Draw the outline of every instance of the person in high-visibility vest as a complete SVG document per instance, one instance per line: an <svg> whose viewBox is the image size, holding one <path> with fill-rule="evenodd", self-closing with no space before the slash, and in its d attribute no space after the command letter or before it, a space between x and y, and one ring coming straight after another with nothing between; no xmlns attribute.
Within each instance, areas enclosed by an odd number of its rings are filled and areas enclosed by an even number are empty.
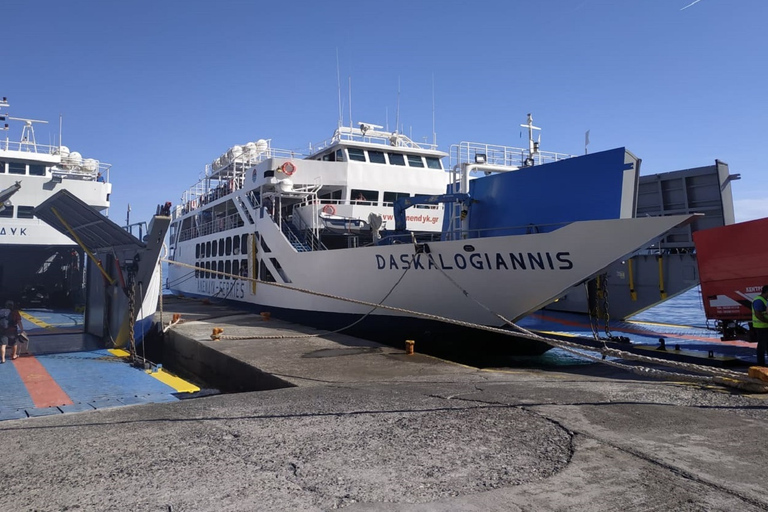
<svg viewBox="0 0 768 512"><path fill-rule="evenodd" d="M755 332L755 336L757 343L757 362L758 366L765 366L766 360L766 352L768 352L768 285L764 285L761 290L761 294L756 297L752 303L752 327Z"/></svg>

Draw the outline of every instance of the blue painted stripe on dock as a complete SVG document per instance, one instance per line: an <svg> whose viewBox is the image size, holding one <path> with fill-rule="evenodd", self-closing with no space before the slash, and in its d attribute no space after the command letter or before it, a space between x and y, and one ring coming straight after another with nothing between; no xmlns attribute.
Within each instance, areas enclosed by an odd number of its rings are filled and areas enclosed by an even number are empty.
<svg viewBox="0 0 768 512"><path fill-rule="evenodd" d="M49 374L55 383L64 390L74 403L52 407L36 407L20 375L10 361L0 366L0 420L16 419L74 412L78 412L137 404L170 402L179 400L175 395L176 389L152 377L141 369L135 368L106 350L63 353L36 356L36 359Z"/></svg>
<svg viewBox="0 0 768 512"><path fill-rule="evenodd" d="M47 355L40 358L42 364L74 402L95 402L101 400L118 400L124 397L161 395L173 393L174 389L152 378L142 370L133 367L111 354L105 349L91 352L81 352ZM72 364L77 360L81 364Z"/></svg>

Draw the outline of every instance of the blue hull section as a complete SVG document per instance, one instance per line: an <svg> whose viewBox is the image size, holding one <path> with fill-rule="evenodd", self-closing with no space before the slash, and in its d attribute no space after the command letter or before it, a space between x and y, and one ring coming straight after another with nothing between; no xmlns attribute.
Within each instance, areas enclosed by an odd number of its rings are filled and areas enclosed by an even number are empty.
<svg viewBox="0 0 768 512"><path fill-rule="evenodd" d="M471 211L469 217L469 231L482 237L543 232L548 232L575 221L620 218L622 202L622 190L626 171L632 168L632 164L625 164L625 147L488 176L470 181Z"/></svg>

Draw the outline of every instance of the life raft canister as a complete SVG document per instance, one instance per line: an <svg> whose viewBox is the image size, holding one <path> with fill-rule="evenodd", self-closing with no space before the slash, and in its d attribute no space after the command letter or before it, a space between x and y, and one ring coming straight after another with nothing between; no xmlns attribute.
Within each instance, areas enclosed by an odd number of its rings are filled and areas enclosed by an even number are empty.
<svg viewBox="0 0 768 512"><path fill-rule="evenodd" d="M333 215L337 212L336 211L334 206L330 204L326 204L322 209L322 212L327 214L329 215Z"/></svg>
<svg viewBox="0 0 768 512"><path fill-rule="evenodd" d="M296 165L289 161L281 165L280 170L282 172L286 175L288 176L292 176L296 171L297 170Z"/></svg>

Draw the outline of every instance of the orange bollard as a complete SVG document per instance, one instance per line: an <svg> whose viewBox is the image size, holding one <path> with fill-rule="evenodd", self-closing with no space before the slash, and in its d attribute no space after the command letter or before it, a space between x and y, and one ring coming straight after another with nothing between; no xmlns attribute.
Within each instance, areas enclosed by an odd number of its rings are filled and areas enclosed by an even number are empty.
<svg viewBox="0 0 768 512"><path fill-rule="evenodd" d="M406 340L405 345L405 351L406 355L413 355L414 353L414 348L415 342L412 340Z"/></svg>
<svg viewBox="0 0 768 512"><path fill-rule="evenodd" d="M181 314L179 313L174 313L172 318L172 322L175 323L179 322L181 318Z"/></svg>
<svg viewBox="0 0 768 512"><path fill-rule="evenodd" d="M223 328L217 327L216 327L212 329L211 339L215 341L219 341L220 337L223 332Z"/></svg>
<svg viewBox="0 0 768 512"><path fill-rule="evenodd" d="M271 316L271 313L269 312L261 312L260 315L262 319L262 320L266 321L270 320Z"/></svg>
<svg viewBox="0 0 768 512"><path fill-rule="evenodd" d="M768 368L764 367L757 366L753 366L748 368L748 376L752 378L759 379L763 381L768 382Z"/></svg>

